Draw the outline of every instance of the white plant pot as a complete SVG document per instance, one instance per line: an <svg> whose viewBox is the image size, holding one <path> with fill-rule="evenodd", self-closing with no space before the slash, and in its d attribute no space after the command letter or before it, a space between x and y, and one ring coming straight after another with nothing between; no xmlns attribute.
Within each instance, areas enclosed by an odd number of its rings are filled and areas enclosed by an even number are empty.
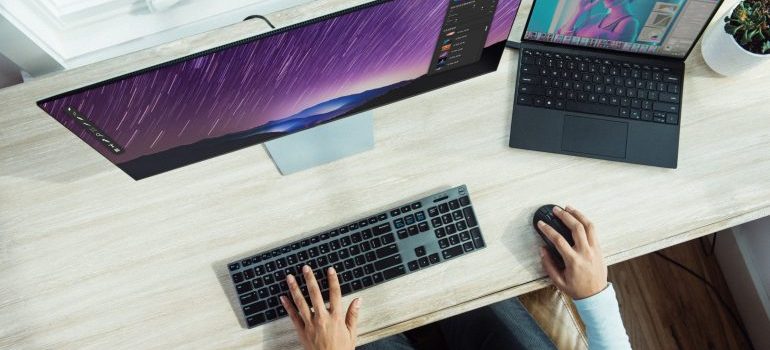
<svg viewBox="0 0 770 350"><path fill-rule="evenodd" d="M724 29L725 23L722 16L722 18L711 24L707 30L704 36L701 49L705 62L716 72L725 76L731 76L739 74L748 70L756 66L770 61L770 55L762 55L753 53L746 50L739 45L733 36L729 35ZM733 11L735 7L726 13L728 17Z"/></svg>

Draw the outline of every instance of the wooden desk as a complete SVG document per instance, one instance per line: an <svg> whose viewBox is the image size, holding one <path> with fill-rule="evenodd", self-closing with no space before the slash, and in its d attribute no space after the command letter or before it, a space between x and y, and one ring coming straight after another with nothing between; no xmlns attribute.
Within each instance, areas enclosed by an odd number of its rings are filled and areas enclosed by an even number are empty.
<svg viewBox="0 0 770 350"><path fill-rule="evenodd" d="M530 226L532 212L543 203L569 203L582 209L596 222L608 263L614 263L770 214L770 106L767 102L770 72L758 68L742 78L719 78L704 65L698 50L688 61L679 167L672 170L512 149L507 147L518 53L507 51L497 72L376 110L376 150L288 177L280 176L262 147L252 147L136 183L38 108L35 100L265 30L260 22L240 24L125 57L58 74L0 91L0 348L112 349L225 348L294 348L298 345L288 319L252 330L241 329L225 293L218 268L228 259L288 241L422 195L463 183L469 186L489 248L356 294L364 299L359 337L363 343L546 286L536 248L541 242ZM270 16L277 24L284 25L361 2L325 0ZM521 31L529 3L522 7L514 37Z"/></svg>

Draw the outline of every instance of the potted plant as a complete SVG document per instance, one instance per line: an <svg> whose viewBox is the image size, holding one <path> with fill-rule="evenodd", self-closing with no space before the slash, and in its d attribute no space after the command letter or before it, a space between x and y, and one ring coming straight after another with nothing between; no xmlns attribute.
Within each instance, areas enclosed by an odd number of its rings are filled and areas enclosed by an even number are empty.
<svg viewBox="0 0 770 350"><path fill-rule="evenodd" d="M757 65L766 62L770 59L770 0L743 0L733 8L730 15L724 18L724 22L718 21L710 26L705 35L702 45L702 54L707 64L716 72L727 76L737 74Z"/></svg>

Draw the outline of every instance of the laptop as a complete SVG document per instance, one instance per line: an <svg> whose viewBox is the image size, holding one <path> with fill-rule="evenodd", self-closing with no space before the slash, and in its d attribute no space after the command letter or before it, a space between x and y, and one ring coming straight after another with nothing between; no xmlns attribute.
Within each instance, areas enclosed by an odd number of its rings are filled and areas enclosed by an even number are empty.
<svg viewBox="0 0 770 350"><path fill-rule="evenodd" d="M722 0L535 0L522 39L509 147L671 168L677 167L680 128L683 112L682 103L685 62L697 41L721 4Z"/></svg>

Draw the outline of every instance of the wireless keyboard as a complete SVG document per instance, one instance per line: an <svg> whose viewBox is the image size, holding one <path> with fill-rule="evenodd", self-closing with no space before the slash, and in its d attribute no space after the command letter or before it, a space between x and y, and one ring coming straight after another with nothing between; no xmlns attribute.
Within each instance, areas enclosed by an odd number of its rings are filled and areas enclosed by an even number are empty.
<svg viewBox="0 0 770 350"><path fill-rule="evenodd" d="M325 271L332 266L337 270L343 296L373 286L486 247L466 187L459 186L392 209L376 215L358 219L333 229L229 263L228 268L240 303L242 315L249 329L286 316L286 312L279 302L279 296L288 294L288 287L284 279L289 273L296 277L302 292L309 301L309 295L301 271L302 266L309 265L314 271L324 297L328 302L328 282Z"/></svg>

